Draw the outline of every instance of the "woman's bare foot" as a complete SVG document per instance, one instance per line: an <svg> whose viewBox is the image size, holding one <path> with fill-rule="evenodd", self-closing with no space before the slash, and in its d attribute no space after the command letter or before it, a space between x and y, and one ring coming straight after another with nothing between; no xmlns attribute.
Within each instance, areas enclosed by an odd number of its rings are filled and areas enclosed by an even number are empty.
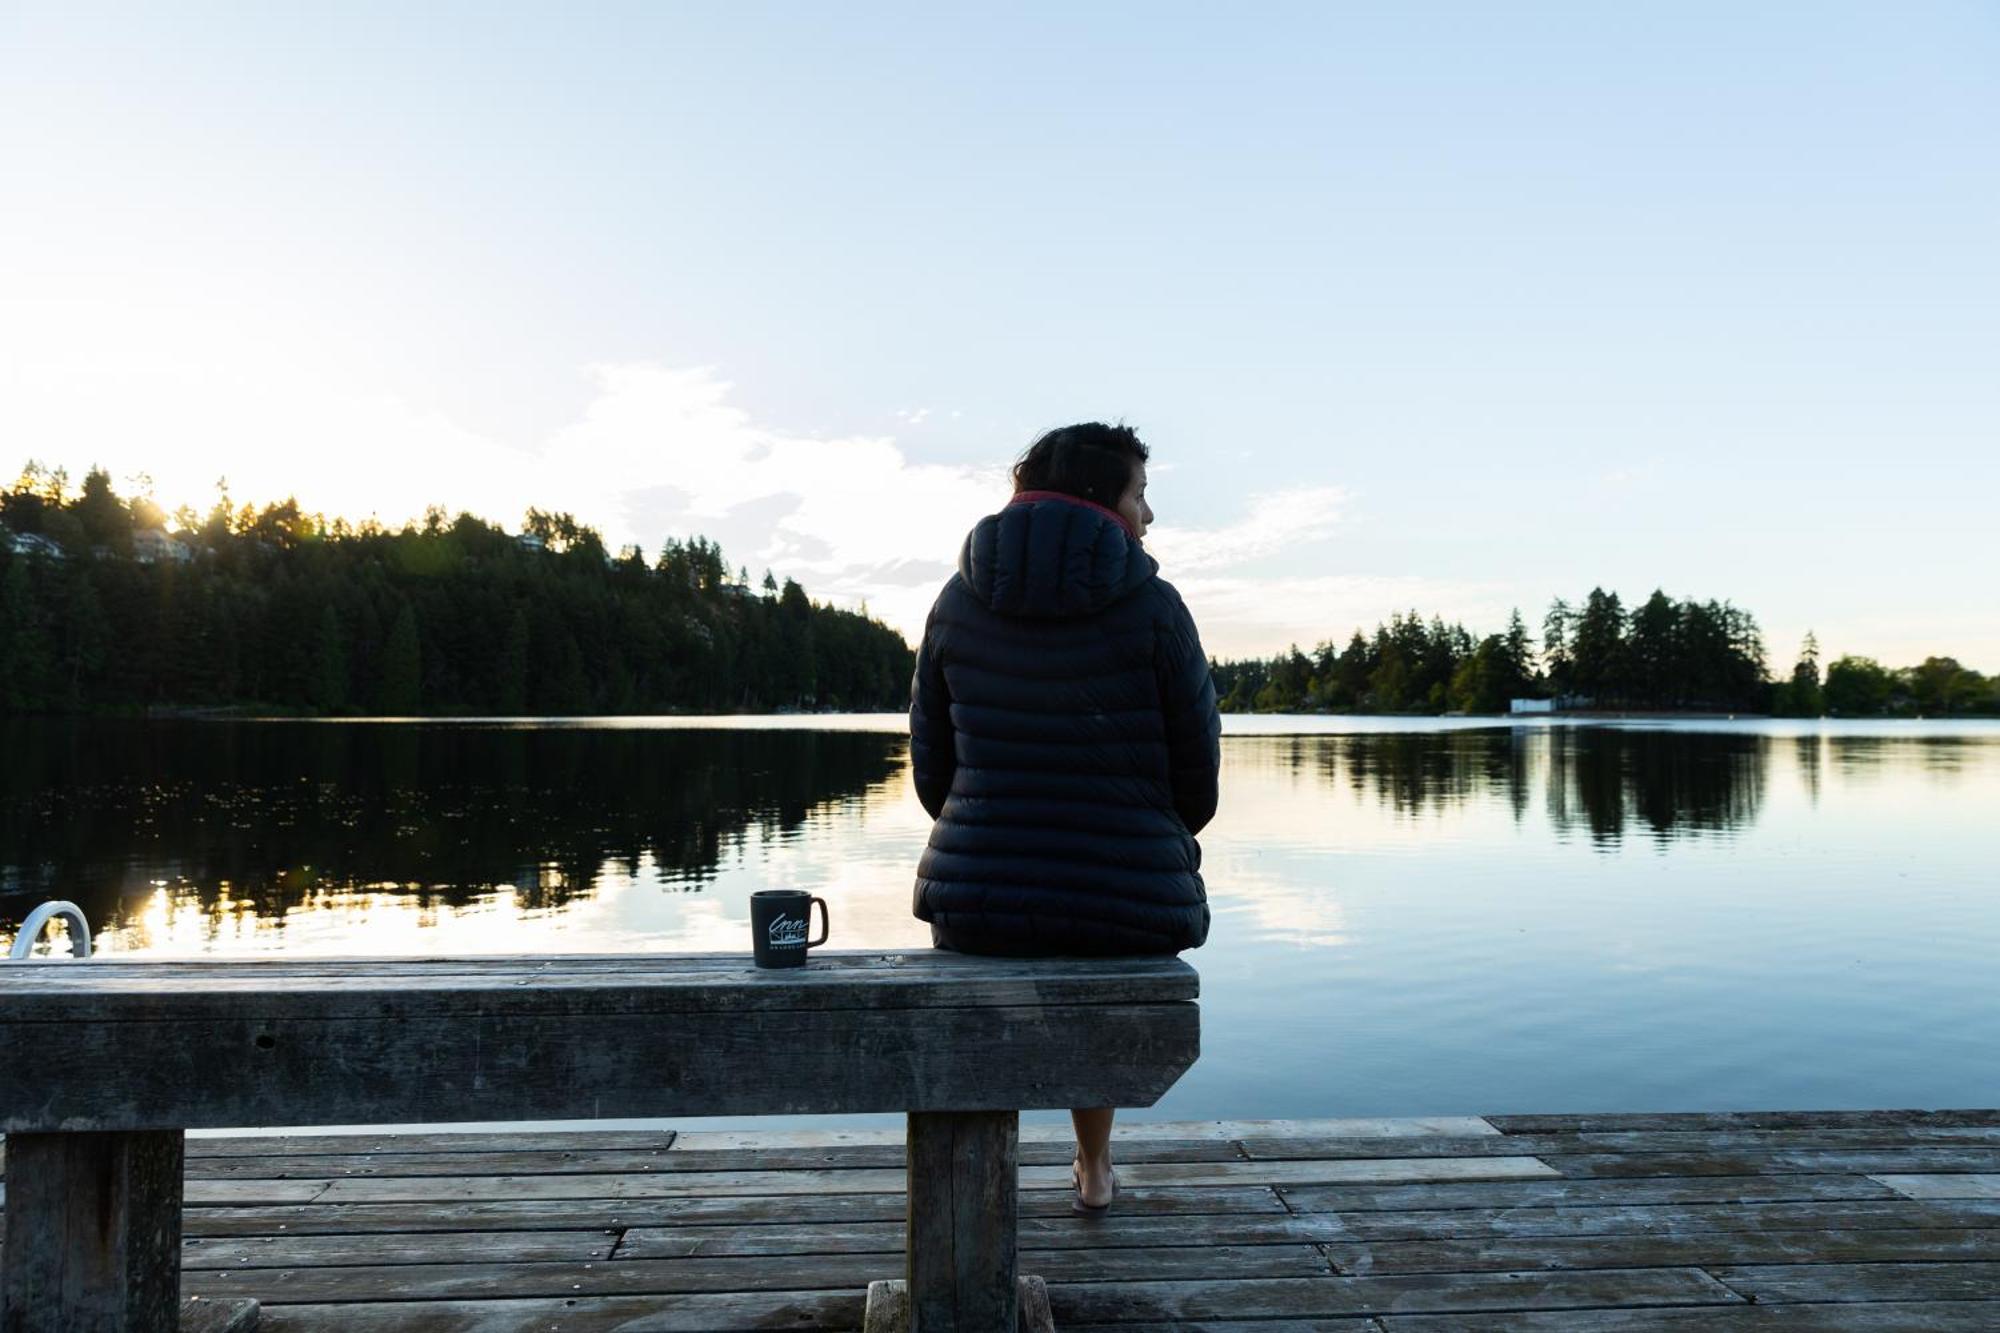
<svg viewBox="0 0 2000 1333"><path fill-rule="evenodd" d="M1079 1151L1074 1168L1078 1184L1078 1200L1084 1207L1094 1209L1104 1207L1110 1203L1115 1192L1112 1163L1108 1151L1094 1159L1087 1158Z"/></svg>
<svg viewBox="0 0 2000 1333"><path fill-rule="evenodd" d="M1075 1163L1077 1190L1076 1206L1081 1210L1096 1211L1109 1204L1116 1190L1112 1168L1110 1142L1115 1113L1113 1108L1085 1108L1071 1111L1078 1146Z"/></svg>

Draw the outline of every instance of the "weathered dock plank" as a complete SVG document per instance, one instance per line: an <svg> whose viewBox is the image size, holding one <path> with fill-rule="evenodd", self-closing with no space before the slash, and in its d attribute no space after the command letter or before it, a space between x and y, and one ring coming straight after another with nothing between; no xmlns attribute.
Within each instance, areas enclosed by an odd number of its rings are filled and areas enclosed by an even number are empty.
<svg viewBox="0 0 2000 1333"><path fill-rule="evenodd" d="M1132 1248L1205 1245L1228 1246L1303 1244L1346 1238L1343 1222L1333 1215L1297 1216L1288 1214L1108 1215L1082 1227L1066 1209L1063 1216L1022 1218L1017 1235L1023 1249ZM901 1253L904 1237L900 1223L863 1222L833 1225L699 1226L660 1228L636 1227L626 1232L617 1254L622 1258L741 1255L788 1255L822 1253Z"/></svg>
<svg viewBox="0 0 2000 1333"><path fill-rule="evenodd" d="M1943 1303L1896 1303L1877 1305L1762 1306L1575 1310L1491 1314L1403 1315L1268 1321L1207 1320L1160 1323L1066 1325L1060 1333L1642 1333L1708 1331L1719 1333L1993 1333L1977 1307Z"/></svg>
<svg viewBox="0 0 2000 1333"><path fill-rule="evenodd" d="M2000 1301L2000 1263L1885 1263L1716 1267L1713 1274L1733 1290L1762 1303L1846 1301Z"/></svg>
<svg viewBox="0 0 2000 1333"><path fill-rule="evenodd" d="M185 1234L208 1236L259 1235L273 1230L286 1234L480 1229L485 1231L586 1229L595 1227L746 1226L783 1222L839 1225L870 1221L903 1222L905 1201L897 1193L644 1199L489 1200L453 1203L406 1202L253 1206L219 1205L188 1208ZM1246 1186L1197 1189L1157 1189L1120 1196L1118 1216L1237 1214L1285 1215L1287 1211L1274 1189ZM1021 1216L1072 1219L1069 1190L1025 1190L1021 1194Z"/></svg>
<svg viewBox="0 0 2000 1333"><path fill-rule="evenodd" d="M1502 1115L1482 1117L1503 1133L1548 1133L1654 1131L1726 1131L1739 1129L1866 1128L1881 1126L1955 1126L2000 1127L2000 1109L1976 1108L1972 1109L1813 1111L1711 1112Z"/></svg>
<svg viewBox="0 0 2000 1333"><path fill-rule="evenodd" d="M1411 1125L1358 1120L1185 1122L1118 1139L1121 1194L1111 1215L1081 1220L1069 1212L1067 1139L1045 1128L1018 1141L1020 1271L1045 1277L1058 1327L1069 1333L1307 1333L1637 1333L1645 1331L1947 1333L2000 1328L2000 1170L1978 1170L2000 1152L2000 1116L1954 1112L1682 1116L1435 1118ZM768 1146L753 1132L638 1131L189 1138L181 1255L187 1292L260 1301L263 1328L281 1333L593 1333L781 1328L810 1333L858 1328L866 1283L900 1273L907 1239L901 1131L779 1131Z"/></svg>
<svg viewBox="0 0 2000 1333"><path fill-rule="evenodd" d="M1675 1333L1993 1333L1991 1307L1959 1303L1901 1303L1628 1309L1463 1316L1391 1316L1379 1321L1385 1333L1658 1333L1663 1329ZM1087 1333L1067 1328L1063 1333Z"/></svg>
<svg viewBox="0 0 2000 1333"><path fill-rule="evenodd" d="M1604 1178L1649 1176L1753 1175L1900 1172L1919 1173L2000 1172L2000 1148L1963 1148L1923 1145L1880 1151L1813 1150L1756 1152L1711 1151L1671 1153L1597 1153L1541 1158L1569 1178Z"/></svg>
<svg viewBox="0 0 2000 1333"><path fill-rule="evenodd" d="M1583 1272L1465 1274L1260 1281L1246 1280L1104 1282L1051 1285L1051 1300L1058 1328L1091 1323L1171 1322L1221 1318L1269 1319L1398 1313L1456 1313L1597 1308L1622 1304L1689 1305L1741 1305L1744 1299L1698 1270L1658 1268Z"/></svg>
<svg viewBox="0 0 2000 1333"><path fill-rule="evenodd" d="M531 1231L385 1232L311 1235L265 1234L247 1238L187 1237L182 1244L182 1270L402 1264L440 1264L476 1260L489 1263L540 1261L586 1262L607 1260L619 1243L620 1232L613 1227L584 1230L543 1232Z"/></svg>
<svg viewBox="0 0 2000 1333"><path fill-rule="evenodd" d="M1669 1235L1733 1231L1987 1228L2000 1227L2000 1200L1893 1201L1845 1200L1828 1202L1760 1204L1618 1204L1437 1209L1404 1211L1359 1211L1301 1213L1303 1219L1326 1218L1342 1240L1445 1240L1480 1236Z"/></svg>
<svg viewBox="0 0 2000 1333"><path fill-rule="evenodd" d="M1959 1127L1884 1127L1876 1129L1731 1130L1712 1133L1681 1131L1521 1134L1473 1136L1429 1136L1414 1141L1330 1136L1250 1136L1239 1141L1245 1153L1253 1159L1322 1158L1358 1156L1587 1155L1678 1155L1807 1151L1899 1151L1910 1148L2000 1151L2000 1129Z"/></svg>
<svg viewBox="0 0 2000 1333"><path fill-rule="evenodd" d="M1723 1177L1530 1180L1499 1182L1440 1182L1387 1185L1286 1185L1278 1187L1288 1205L1298 1211L1350 1211L1496 1207L1706 1203L1755 1203L1836 1200L1891 1200L1907 1197L1870 1178L1858 1175L1784 1175Z"/></svg>
<svg viewBox="0 0 2000 1333"><path fill-rule="evenodd" d="M820 1170L760 1170L510 1175L487 1177L320 1177L274 1181L203 1179L189 1182L190 1198L199 1184L217 1201L223 1187L239 1191L235 1197L257 1198L269 1187L315 1187L312 1201L328 1203L517 1198L648 1198L675 1195L798 1195L869 1192L899 1193L905 1185L901 1168L836 1168ZM1120 1166L1121 1186L1134 1188L1210 1185L1541 1179L1558 1173L1533 1158L1414 1158L1287 1162L1136 1163ZM1021 1188L1061 1188L1068 1184L1069 1168L1065 1166L1024 1166L1020 1173Z"/></svg>
<svg viewBox="0 0 2000 1333"><path fill-rule="evenodd" d="M196 1159L188 1163L188 1179L259 1179L352 1176L458 1176L473 1172L493 1175L727 1171L743 1165L744 1150L704 1150L677 1152L655 1147L635 1149L565 1148L507 1152L447 1153L424 1149L322 1154L239 1155ZM898 1144L757 1149L756 1165L763 1170L903 1169L905 1148ZM1233 1143L1201 1140L1163 1140L1122 1145L1119 1157L1126 1162L1241 1162L1242 1154ZM1042 1144L1022 1145L1021 1160L1030 1165L1067 1166L1075 1145Z"/></svg>
<svg viewBox="0 0 2000 1333"><path fill-rule="evenodd" d="M186 1137L186 1155L191 1165L198 1159L246 1157L295 1157L389 1153L457 1154L587 1151L646 1151L671 1149L679 1136L674 1130L621 1131L584 1130L572 1131L469 1132L258 1135L241 1135L194 1131Z"/></svg>
<svg viewBox="0 0 2000 1333"><path fill-rule="evenodd" d="M1394 1242L1328 1242L1321 1247L1342 1273L1363 1274L1501 1271L1537 1268L1550 1270L1725 1265L2000 1260L2000 1230L1873 1229L1864 1231L1822 1230L1725 1231L1697 1234L1500 1237Z"/></svg>
<svg viewBox="0 0 2000 1333"><path fill-rule="evenodd" d="M568 1262L405 1264L235 1270L184 1270L185 1290L210 1296L251 1294L268 1305L366 1300L389 1290L406 1300L665 1293L732 1292L864 1288L893 1266L880 1254L816 1254L774 1263L767 1257L705 1257ZM1023 1252L1023 1270L1063 1283L1151 1280L1196 1280L1219 1270L1251 1278L1318 1278L1330 1274L1324 1258L1310 1245L1231 1247L1163 1247L1148 1249L1077 1249Z"/></svg>
<svg viewBox="0 0 2000 1333"><path fill-rule="evenodd" d="M383 1017L394 996L424 992L426 1014L470 1016L494 1012L490 989L497 979L511 987L506 1010L517 1017L574 1013L580 1004L608 1018L674 1013L689 1021L704 1015L809 1010L835 1014L867 1009L980 1007L1148 1004L1192 1000L1199 994L1198 976L1190 966L1153 959L1020 961L925 953L897 955L818 952L813 967L773 975L742 958L683 955L539 958L175 961L92 961L91 967L36 969L33 985L9 997L19 1022L75 1020L78 996L89 997L92 1021L224 1022L251 999L261 1015L366 1021Z"/></svg>
<svg viewBox="0 0 2000 1333"><path fill-rule="evenodd" d="M1918 1199L1973 1199L2000 1200L2000 1174L1927 1174L1871 1173L1871 1178L1905 1196Z"/></svg>
<svg viewBox="0 0 2000 1333"><path fill-rule="evenodd" d="M738 1293L426 1302L376 1301L266 1308L258 1333L545 1333L727 1333L734 1330L782 1329L816 1333L826 1330L853 1330L861 1328L864 1292L807 1291L779 1293Z"/></svg>
<svg viewBox="0 0 2000 1333"><path fill-rule="evenodd" d="M1067 1324L1060 1333L1137 1333L1382 1333L1383 1324L1377 1317L1364 1315L1303 1319L1257 1320L1212 1320L1178 1321L1170 1323Z"/></svg>
<svg viewBox="0 0 2000 1333"><path fill-rule="evenodd" d="M490 990L455 992L411 1020L412 990L347 988L312 994L193 989L92 997L89 1013L65 1012L61 993L10 995L0 1010L0 1041L25 1045L58 1027L67 1058L16 1069L21 1111L0 1107L0 1126L25 1131L60 1122L68 1132L281 1123L286 1116L338 1124L521 1117L556 1120L648 1116L667 1105L684 1115L876 1112L938 1108L1029 1109L994 1104L1031 1099L1034 1107L1064 1107L1085 1088L1121 1103L1148 1105L1170 1087L1198 1050L1198 1015L1193 1004L1078 1004L1064 1044L1047 1041L1052 1010L1031 1005L929 1008L917 1027L908 1008L867 1007L759 1011L761 1023L740 1012L679 1011L682 993L621 980L618 985L522 988L502 1007ZM809 1013L815 1035L782 1062L763 1060L763 1043L800 1020ZM579 1027L625 1022L628 1040L586 1044L575 1040ZM1017 1068L1040 1068L1030 1093L1009 1082ZM852 1079L856 1066L879 1072L873 1080ZM671 1089L661 1086L662 1071L676 1071Z"/></svg>

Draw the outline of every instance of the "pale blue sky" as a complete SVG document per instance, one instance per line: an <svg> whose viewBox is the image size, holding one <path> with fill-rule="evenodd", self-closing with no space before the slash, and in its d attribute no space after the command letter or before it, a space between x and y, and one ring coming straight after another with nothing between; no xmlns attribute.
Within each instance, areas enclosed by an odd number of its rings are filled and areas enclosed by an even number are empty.
<svg viewBox="0 0 2000 1333"><path fill-rule="evenodd" d="M2000 9L1990 4L1712 4L894 7L821 5L18 7L0 13L0 456L151 470L164 500L203 503L221 473L243 499L295 487L309 505L400 519L433 499L515 523L527 503L571 505L622 541L709 531L738 559L873 607L913 632L966 524L1002 497L993 472L1045 426L1122 416L1155 446L1159 552L1219 652L1272 651L1416 604L1484 627L1592 586L1732 598L1758 612L1780 663L1810 625L1827 648L1907 661L1937 651L2000 670L1993 528L2000 453Z"/></svg>

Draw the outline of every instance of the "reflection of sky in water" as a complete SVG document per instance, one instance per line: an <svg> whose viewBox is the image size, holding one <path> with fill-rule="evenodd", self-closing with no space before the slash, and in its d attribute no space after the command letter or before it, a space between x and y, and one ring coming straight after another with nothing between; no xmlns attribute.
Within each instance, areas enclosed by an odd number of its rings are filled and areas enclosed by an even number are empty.
<svg viewBox="0 0 2000 1333"><path fill-rule="evenodd" d="M148 896L139 918L100 934L104 952L350 954L586 953L748 951L748 894L766 887L807 888L835 904L834 939L839 947L928 948L927 928L910 916L909 885L884 891L909 876L930 825L900 772L861 794L812 811L796 830L749 827L724 842L713 870L667 869L643 854L633 863L610 857L584 884L569 884L550 866L539 884L573 891L559 906L532 906L514 885L500 885L460 903L422 902L396 885L314 892L288 907L282 918L260 917L246 900L205 903L192 885L160 885Z"/></svg>
<svg viewBox="0 0 2000 1333"><path fill-rule="evenodd" d="M1179 1117L2000 1104L2000 990L1993 982L2000 909L1992 890L1990 813L2000 792L2000 728L1971 726L1923 736L1904 728L1755 724L1726 728L1423 727L1404 724L1339 735L1233 735L1226 745L1223 809L1203 840L1215 922L1210 944L1189 957L1203 974L1204 1057L1151 1115ZM504 953L746 950L750 891L795 886L829 898L836 947L921 948L928 934L909 914L911 875L930 823L910 793L900 741L850 737L799 776L785 744L743 760L731 737L673 753L682 769L735 766L700 803L655 820L627 781L573 794L591 817L544 810L551 830L591 824L591 835L505 881L413 892L413 880L364 881L258 862L259 824L243 810L281 808L270 795L239 803L230 865L257 885L246 891L213 875L224 854L128 830L100 833L64 872L118 880L104 914L104 949L117 952ZM473 816L403 803L387 839L410 838L436 866L444 830ZM23 815L48 789L15 790L9 834L61 842L60 832ZM573 775L594 769L588 735L545 754ZM366 826L350 791L331 806L283 807L294 824L335 806ZM0 847L0 891L22 886L25 860ZM367 841L343 851L359 875L377 866ZM430 756L402 760L420 781Z"/></svg>

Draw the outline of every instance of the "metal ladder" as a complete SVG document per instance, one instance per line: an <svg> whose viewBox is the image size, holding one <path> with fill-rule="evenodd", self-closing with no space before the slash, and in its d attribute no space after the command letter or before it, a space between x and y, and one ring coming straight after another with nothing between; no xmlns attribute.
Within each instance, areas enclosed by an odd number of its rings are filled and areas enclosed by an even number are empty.
<svg viewBox="0 0 2000 1333"><path fill-rule="evenodd" d="M31 959L30 955L48 922L59 917L66 921L72 956L79 959L90 958L92 947L90 927L82 909L70 901L49 901L39 905L28 914L16 935L8 956L8 961L48 961Z"/></svg>

